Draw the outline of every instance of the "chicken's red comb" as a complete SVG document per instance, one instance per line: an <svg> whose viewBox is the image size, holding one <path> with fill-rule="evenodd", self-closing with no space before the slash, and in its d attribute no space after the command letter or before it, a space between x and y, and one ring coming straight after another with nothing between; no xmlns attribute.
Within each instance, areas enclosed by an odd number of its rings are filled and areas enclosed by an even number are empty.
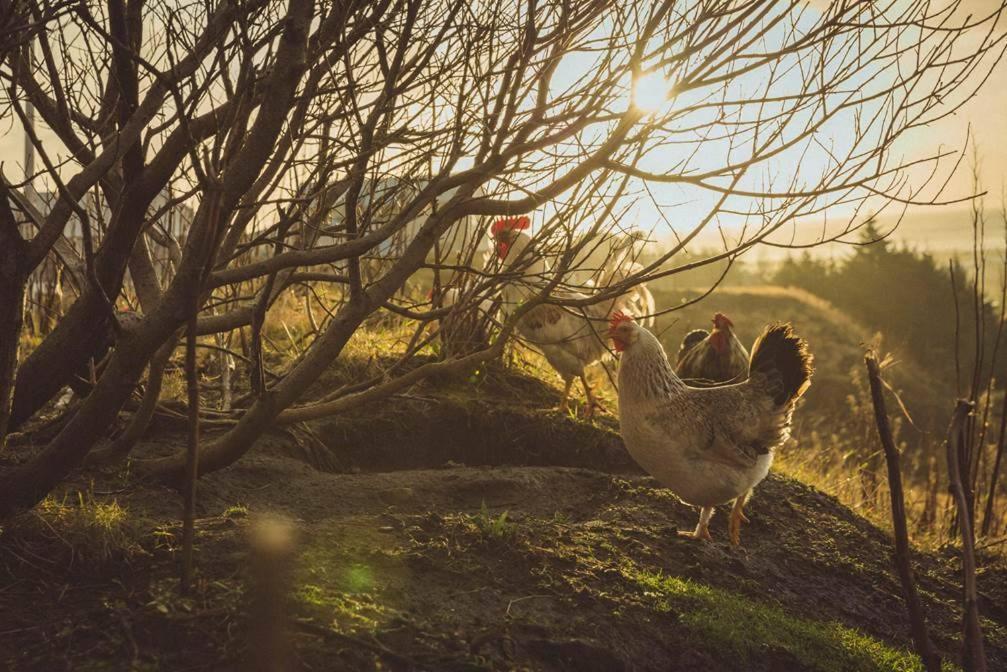
<svg viewBox="0 0 1007 672"><path fill-rule="evenodd" d="M718 329L726 327L734 327L733 322L727 316L720 312L716 312L712 321L714 325Z"/></svg>
<svg viewBox="0 0 1007 672"><path fill-rule="evenodd" d="M510 217L497 220L491 227L491 235L495 235L504 230L523 230L529 228L530 224L530 219L526 216L519 216L515 217Z"/></svg>
<svg viewBox="0 0 1007 672"><path fill-rule="evenodd" d="M635 319L630 315L621 310L619 310L612 315L609 322L610 328L614 329L622 323L625 322L631 322Z"/></svg>

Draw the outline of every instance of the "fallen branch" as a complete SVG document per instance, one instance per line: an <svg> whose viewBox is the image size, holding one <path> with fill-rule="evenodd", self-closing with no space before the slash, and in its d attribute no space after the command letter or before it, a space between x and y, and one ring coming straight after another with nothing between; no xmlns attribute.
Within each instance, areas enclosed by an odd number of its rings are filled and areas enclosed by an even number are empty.
<svg viewBox="0 0 1007 672"><path fill-rule="evenodd" d="M276 420L277 424L288 424L321 418L344 412L368 402L384 398L389 395L424 379L436 375L451 375L467 371L481 363L497 357L502 351L507 338L498 338L494 345L487 349L456 359L425 364L409 372L363 391L350 394L334 400L285 410L278 415Z"/></svg>

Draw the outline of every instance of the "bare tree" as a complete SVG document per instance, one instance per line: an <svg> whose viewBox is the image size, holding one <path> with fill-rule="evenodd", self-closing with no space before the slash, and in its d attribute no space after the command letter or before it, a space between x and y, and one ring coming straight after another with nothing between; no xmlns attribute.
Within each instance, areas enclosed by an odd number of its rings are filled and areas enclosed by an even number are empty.
<svg viewBox="0 0 1007 672"><path fill-rule="evenodd" d="M267 308L296 286L308 286L326 317L302 355L236 409L234 426L199 448L201 474L239 460L268 426L349 410L440 371L471 366L497 355L521 314L545 302L570 310L614 297L650 280L737 257L758 244L799 245L798 223L838 205L853 213L840 226L814 234L813 243L840 238L856 227L858 208L936 202L956 153L940 151L899 160L905 133L950 113L968 99L1004 51L1001 9L987 16L959 18L954 3L936 9L931 2L836 2L821 13L797 2L581 3L565 2L472 3L461 0L396 0L316 4L308 0L194 3L110 1L104 11L79 3L36 38L38 62L14 49L0 67L7 102L26 131L24 109L31 104L57 141L34 139L44 170L26 182L55 195L45 210L20 204L11 211L34 226L27 271L57 251L69 226L80 228L81 294L40 346L18 366L10 423L17 428L36 415L101 347L99 332L113 330L116 341L96 383L54 438L27 462L0 474L0 516L34 504L79 463L105 435L158 351L176 339L196 301L199 335L217 335L261 323ZM506 281L530 287L531 300L507 308L485 347L436 363L395 369L309 405L294 406L370 317L393 316L415 330L404 360L421 350L429 322L486 301ZM626 207L665 188L699 194L708 208L693 221L665 230L676 242L603 287L577 287L588 252L626 234ZM535 237L528 265L484 263L485 229L495 218L534 213ZM435 309L413 286L421 272L468 275L463 302ZM687 247L722 218L734 220L741 232L714 254L682 261ZM142 474L181 483L186 458L181 454L140 464ZM135 326L122 327L114 311L138 303L143 316ZM546 273L525 274L533 258L549 260ZM150 366L152 383L163 366Z"/></svg>

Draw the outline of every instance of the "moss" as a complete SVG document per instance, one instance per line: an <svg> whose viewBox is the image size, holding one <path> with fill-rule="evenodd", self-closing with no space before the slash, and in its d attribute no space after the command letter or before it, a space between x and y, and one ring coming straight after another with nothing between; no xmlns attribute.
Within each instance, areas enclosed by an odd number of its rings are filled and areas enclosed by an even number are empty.
<svg viewBox="0 0 1007 672"><path fill-rule="evenodd" d="M242 504L236 504L227 507L222 513L222 517L230 519L245 518L249 515L249 510L247 506Z"/></svg>
<svg viewBox="0 0 1007 672"><path fill-rule="evenodd" d="M779 608L730 592L698 584L686 579L652 573L624 570L624 575L644 590L644 595L658 611L676 613L680 622L709 650L729 661L751 662L758 657L772 655L792 659L803 667L824 672L838 672L875 670L889 672L907 672L924 669L917 656L905 650L896 649L858 631L834 622L820 622L791 616Z"/></svg>
<svg viewBox="0 0 1007 672"><path fill-rule="evenodd" d="M379 626L383 610L365 594L355 595L338 591L323 585L306 583L298 585L294 592L295 599L305 610L321 617L324 622L333 622L342 628L374 630Z"/></svg>

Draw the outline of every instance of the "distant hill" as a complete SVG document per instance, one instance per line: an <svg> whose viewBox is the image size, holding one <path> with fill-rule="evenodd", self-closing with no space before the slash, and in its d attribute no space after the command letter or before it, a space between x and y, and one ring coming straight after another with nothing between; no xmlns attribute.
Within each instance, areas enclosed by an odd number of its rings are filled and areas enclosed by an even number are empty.
<svg viewBox="0 0 1007 672"><path fill-rule="evenodd" d="M973 244L972 211L967 207L934 207L913 212L901 217L896 213L883 213L877 217L878 228L883 232L890 232L889 240L939 257L960 256L971 253ZM989 203L985 216L985 241L987 249L994 257L998 257L1004 246L1004 223L998 206ZM822 222L800 222L796 227L797 235L791 227L770 238L771 242L785 244L793 242L804 244L812 243L821 230ZM785 248L772 246L758 246L744 256L743 260L769 262L779 260L796 251ZM695 238L688 250L695 253L701 249L722 249L721 232L711 227ZM848 243L833 243L807 249L812 256L829 258L846 256L852 248ZM828 228L833 232L846 223L837 218ZM850 242L856 242L859 236L854 232L848 236ZM665 248L668 242L662 240L657 244ZM724 234L729 238L735 233L728 230ZM795 253L804 253L802 248Z"/></svg>
<svg viewBox="0 0 1007 672"><path fill-rule="evenodd" d="M839 421L848 408L847 396L860 393L855 383L855 375L860 375L864 367L864 345L875 341L879 336L827 302L803 290L768 285L751 287L721 287L700 301L659 317L656 329L670 357L674 357L685 334L695 328L711 329L711 318L715 312L723 312L733 320L737 335L749 348L766 324L777 321L790 321L799 334L806 338L815 357L815 378L804 403L804 413L822 421ZM924 429L943 430L953 399L953 384L931 376L926 368L895 351L896 365L886 373L894 387L900 391L917 424ZM697 300L705 291L698 288L681 290L669 289L660 285L653 288L658 308L663 309Z"/></svg>

